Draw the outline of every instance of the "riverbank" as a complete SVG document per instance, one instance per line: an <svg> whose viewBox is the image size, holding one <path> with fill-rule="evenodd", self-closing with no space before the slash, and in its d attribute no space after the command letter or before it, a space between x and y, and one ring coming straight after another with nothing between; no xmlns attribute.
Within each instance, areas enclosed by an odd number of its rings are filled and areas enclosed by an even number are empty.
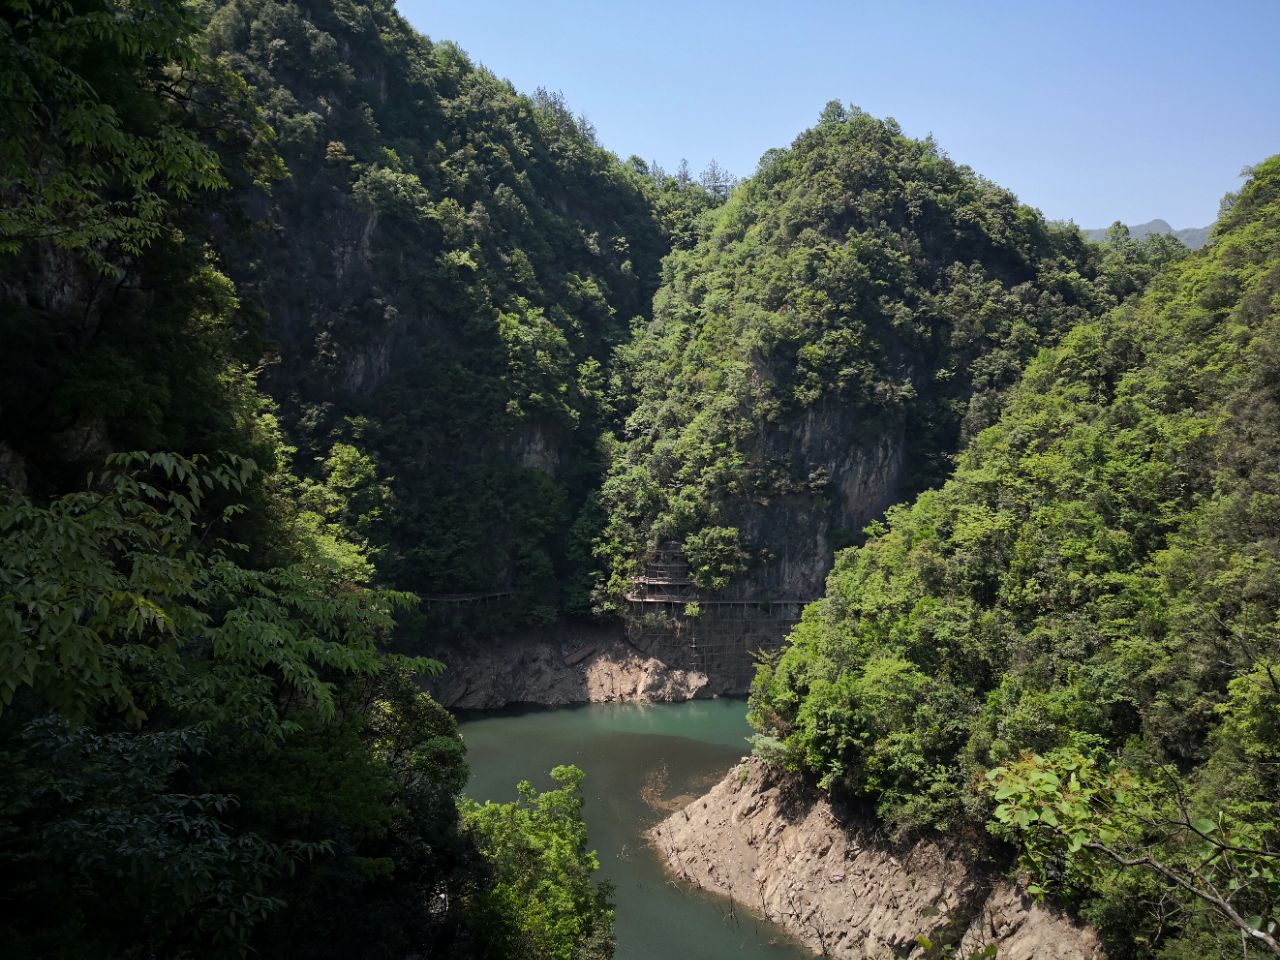
<svg viewBox="0 0 1280 960"><path fill-rule="evenodd" d="M468 713L460 723L472 775L465 792L475 800L511 801L517 798L516 783L527 778L540 790L551 784L546 773L557 764L574 763L586 773L582 813L588 828L588 846L598 852L601 879L613 884L616 909L616 960L727 960L810 960L808 951L778 929L741 911L733 915L723 900L673 883L643 836L645 830L708 791L741 756L749 733L743 701L720 698L669 704L594 704L556 709L521 709Z"/></svg>
<svg viewBox="0 0 1280 960"><path fill-rule="evenodd" d="M874 822L841 820L820 794L746 757L702 797L679 796L679 804L655 803L653 793L667 794L665 783L646 782L640 793L651 809L675 810L644 836L669 874L702 890L725 898L784 930L818 955L851 960L929 956L918 940L958 944L963 957L994 945L1001 960L1100 960L1104 954L1093 931L1039 903L1013 885L929 840L906 847L891 844ZM672 703L744 693L700 672L673 667L630 646L617 629L585 627L432 650L449 668L431 683L432 693L443 705L462 710L491 710L514 705L563 706L592 703Z"/></svg>
<svg viewBox="0 0 1280 960"><path fill-rule="evenodd" d="M440 646L426 652L446 664L446 673L430 682L428 689L441 704L454 709L482 710L522 704L548 706L617 702L679 702L699 698L742 695L747 691L698 671L674 667L627 644L620 627L562 626L542 633Z"/></svg>
<svg viewBox="0 0 1280 960"><path fill-rule="evenodd" d="M1100 960L1104 954L1094 932L1071 918L1037 902L999 876L991 874L931 840L904 847L890 843L874 823L841 820L821 794L746 757L710 791L652 828L646 836L671 874L699 888L724 896L790 932L817 954L847 960L930 956L919 939L960 945L960 957L994 946L1001 960Z"/></svg>

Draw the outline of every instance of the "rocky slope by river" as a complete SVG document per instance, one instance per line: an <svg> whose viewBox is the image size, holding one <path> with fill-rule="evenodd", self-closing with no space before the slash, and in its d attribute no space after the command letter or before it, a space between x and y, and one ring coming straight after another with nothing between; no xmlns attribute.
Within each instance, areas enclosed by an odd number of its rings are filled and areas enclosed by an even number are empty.
<svg viewBox="0 0 1280 960"><path fill-rule="evenodd" d="M1037 902L999 875L991 873L929 839L905 847L890 843L872 822L839 818L819 793L746 757L717 786L652 829L647 836L674 875L697 886L725 896L787 929L818 954L848 960L934 956L923 944L959 944L959 956L971 956L993 946L1000 960L1100 960L1103 955L1097 935L1073 919Z"/></svg>
<svg viewBox="0 0 1280 960"><path fill-rule="evenodd" d="M819 793L747 757L706 794L683 805L647 834L671 875L725 897L787 930L817 954L849 960L931 956L918 939L958 945L960 957L980 956L985 947L995 947L1001 960L1101 960L1103 953L1096 934L1078 922L1037 902L1012 883L931 840L904 846L892 844L873 821L841 818ZM483 710L518 704L563 705L590 702L674 702L741 692L701 672L673 667L630 646L615 629L585 628L432 650L449 668L431 684L436 699L455 709Z"/></svg>
<svg viewBox="0 0 1280 960"><path fill-rule="evenodd" d="M447 664L445 673L431 682L430 691L439 702L453 709L492 709L518 704L555 706L594 702L676 702L702 697L743 694L743 690L699 671L677 668L635 649L622 637L620 628L564 628L538 636L520 636L431 649L429 654Z"/></svg>

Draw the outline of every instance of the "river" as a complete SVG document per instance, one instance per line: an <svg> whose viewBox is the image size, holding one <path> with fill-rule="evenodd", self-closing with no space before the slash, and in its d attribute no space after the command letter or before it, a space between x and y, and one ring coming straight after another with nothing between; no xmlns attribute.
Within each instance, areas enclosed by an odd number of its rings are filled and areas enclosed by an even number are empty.
<svg viewBox="0 0 1280 960"><path fill-rule="evenodd" d="M515 800L515 783L527 778L542 790L553 785L547 773L556 764L574 763L586 772L584 812L592 847L598 851L602 876L615 884L617 960L809 960L813 956L777 929L740 908L732 912L726 902L670 881L641 836L644 830L665 816L664 808L692 799L716 782L748 751L744 701L722 699L658 705L595 704L553 709L508 710L471 716L460 722L472 771L466 794L478 800Z"/></svg>

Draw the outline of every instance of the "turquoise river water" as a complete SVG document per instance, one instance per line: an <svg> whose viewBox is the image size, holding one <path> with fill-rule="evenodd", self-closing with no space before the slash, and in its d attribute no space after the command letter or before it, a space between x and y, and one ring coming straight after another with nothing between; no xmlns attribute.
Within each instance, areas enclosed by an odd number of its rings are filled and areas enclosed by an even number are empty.
<svg viewBox="0 0 1280 960"><path fill-rule="evenodd" d="M670 881L641 836L644 830L667 815L664 809L682 805L714 784L748 751L744 701L723 699L659 705L597 704L565 708L494 712L466 718L459 724L466 742L472 774L466 793L477 800L509 801L516 797L515 783L526 778L542 789L552 786L547 772L557 764L574 763L586 772L584 813L592 847L598 851L602 876L615 884L617 960L807 960L812 956L777 929L742 910L731 911L725 901Z"/></svg>

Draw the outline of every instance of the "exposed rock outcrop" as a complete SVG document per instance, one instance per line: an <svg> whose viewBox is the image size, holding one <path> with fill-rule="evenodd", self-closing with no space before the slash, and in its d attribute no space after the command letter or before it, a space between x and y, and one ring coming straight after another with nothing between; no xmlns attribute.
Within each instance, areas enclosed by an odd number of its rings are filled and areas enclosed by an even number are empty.
<svg viewBox="0 0 1280 960"><path fill-rule="evenodd" d="M809 599L820 596L836 550L861 539L861 530L902 497L909 444L901 423L868 424L854 411L830 401L806 411L802 419L764 432L751 456L762 473L773 473L773 488L763 503L758 498L729 505L728 513L756 559L745 574L736 577L722 596L740 599L775 598Z"/></svg>
<svg viewBox="0 0 1280 960"><path fill-rule="evenodd" d="M970 956L988 945L996 945L998 960L1030 960L1034 958L1101 958L1103 954L1096 933L1038 902L1010 883L1004 882L996 885L976 916L971 921L961 942L959 956Z"/></svg>
<svg viewBox="0 0 1280 960"><path fill-rule="evenodd" d="M512 704L562 705L587 702L673 702L737 692L720 688L703 672L677 668L633 648L612 631L589 630L541 638L522 637L433 650L430 654L446 663L446 672L431 683L431 693L441 703L454 709L493 709Z"/></svg>
<svg viewBox="0 0 1280 960"><path fill-rule="evenodd" d="M708 793L653 828L648 837L675 876L730 898L783 927L820 955L852 960L929 956L918 938L960 945L962 957L994 944L1001 960L1098 960L1104 955L1093 931L1027 896L1015 886L932 840L908 846L892 845L872 823L841 820L822 796L792 779L775 773L757 760L745 760Z"/></svg>

